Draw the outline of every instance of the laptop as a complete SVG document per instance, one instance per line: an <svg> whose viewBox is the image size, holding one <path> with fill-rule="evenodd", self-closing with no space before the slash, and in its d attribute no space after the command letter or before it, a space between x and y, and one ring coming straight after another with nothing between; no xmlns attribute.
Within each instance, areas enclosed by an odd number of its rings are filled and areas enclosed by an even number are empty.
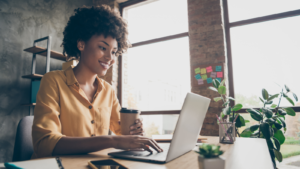
<svg viewBox="0 0 300 169"><path fill-rule="evenodd" d="M195 94L191 93L187 93L186 97L179 116L175 129L171 143L158 144L164 151L159 153L154 150L153 153L146 151L123 151L125 150L114 152L108 153L111 157L118 158L127 159L141 161L157 163L166 163L184 154L190 152L194 148L196 143L204 120L210 103L211 99Z"/></svg>

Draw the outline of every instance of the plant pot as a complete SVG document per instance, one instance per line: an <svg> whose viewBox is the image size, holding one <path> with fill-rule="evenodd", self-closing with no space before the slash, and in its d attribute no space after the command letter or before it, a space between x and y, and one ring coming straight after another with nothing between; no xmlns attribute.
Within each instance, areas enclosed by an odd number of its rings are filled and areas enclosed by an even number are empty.
<svg viewBox="0 0 300 169"><path fill-rule="evenodd" d="M224 169L225 167L225 161L222 157L210 158L204 158L204 157L199 155L198 157L198 161L199 169Z"/></svg>

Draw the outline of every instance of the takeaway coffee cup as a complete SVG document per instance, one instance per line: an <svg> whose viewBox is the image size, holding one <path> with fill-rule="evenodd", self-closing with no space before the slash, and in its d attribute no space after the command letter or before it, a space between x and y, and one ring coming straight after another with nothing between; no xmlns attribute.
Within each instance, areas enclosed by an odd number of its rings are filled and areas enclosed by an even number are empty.
<svg viewBox="0 0 300 169"><path fill-rule="evenodd" d="M121 124L121 131L122 135L130 135L130 126L134 124L136 119L138 119L140 114L140 111L138 110L123 108L120 110Z"/></svg>

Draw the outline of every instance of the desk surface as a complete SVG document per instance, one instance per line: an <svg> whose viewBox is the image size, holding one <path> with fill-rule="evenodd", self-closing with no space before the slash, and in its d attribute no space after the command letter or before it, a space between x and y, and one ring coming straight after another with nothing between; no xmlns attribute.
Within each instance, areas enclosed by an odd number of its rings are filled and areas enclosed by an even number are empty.
<svg viewBox="0 0 300 169"><path fill-rule="evenodd" d="M221 149L226 152L222 155L226 160L226 169L273 169L272 161L269 154L267 145L265 139L247 138L237 138L235 144L219 144L219 140L218 137L207 137L206 143L221 145ZM192 151L179 157L168 163L164 164L159 164L149 163L127 160L117 159L113 159L130 169L137 169L141 168L146 169L181 169L185 168L192 169L198 169L198 154ZM90 160L99 160L111 158L107 154L115 149L108 149L85 155L61 156L63 166L67 169L75 168L78 169L90 169L87 162Z"/></svg>

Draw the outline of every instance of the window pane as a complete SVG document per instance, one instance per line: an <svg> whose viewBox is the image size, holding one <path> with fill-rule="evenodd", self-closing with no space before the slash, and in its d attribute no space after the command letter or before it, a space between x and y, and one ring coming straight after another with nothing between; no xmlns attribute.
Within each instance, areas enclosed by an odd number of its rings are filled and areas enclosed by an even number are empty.
<svg viewBox="0 0 300 169"><path fill-rule="evenodd" d="M300 68L300 16L283 19L244 26L231 28L232 58L233 64L234 86L236 101L238 103L242 103L246 107L256 107L262 105L257 97L262 97L261 92L263 87L271 94L275 94L280 92L281 88L284 84L288 85L293 92L300 97L300 80L299 76ZM281 101L280 106L292 106L284 97ZM279 100L275 99L273 104L278 104ZM300 107L300 103L299 101L294 104ZM287 96L294 98L290 92Z"/></svg>
<svg viewBox="0 0 300 169"><path fill-rule="evenodd" d="M300 112L296 113L296 116L291 116L287 115L285 116L286 120L285 120L287 127L286 125L287 130L285 134L285 141L283 145L281 145L280 153L281 151L283 158L285 158L293 156L300 155L300 137L299 139L300 133ZM243 116L245 120L249 120L251 122L247 123L246 122L246 126L239 129L240 134L245 129L255 124L258 124L258 122L252 119L249 113L245 114L240 114ZM279 163L278 169L279 168L282 168Z"/></svg>
<svg viewBox="0 0 300 169"><path fill-rule="evenodd" d="M138 47L130 48L127 54L123 56L123 66L122 105L124 107L135 108L141 110L180 110L187 92L190 92L190 74L189 51L189 46L188 37L166 41Z"/></svg>
<svg viewBox="0 0 300 169"><path fill-rule="evenodd" d="M148 137L152 137L152 135L172 134L173 134L175 128L179 115L142 115L143 120L143 124L145 132L145 135Z"/></svg>
<svg viewBox="0 0 300 169"><path fill-rule="evenodd" d="M300 9L300 1L298 0L246 0L248 1L242 0L228 0L228 4L229 16L230 22L233 22L248 19L279 13Z"/></svg>
<svg viewBox="0 0 300 169"><path fill-rule="evenodd" d="M187 1L185 0L150 0L145 3L141 3L137 5L131 6L124 9L123 14L124 18L126 18L128 22L129 32L129 39L131 43L134 43L166 36L177 34L185 32L188 32Z"/></svg>

